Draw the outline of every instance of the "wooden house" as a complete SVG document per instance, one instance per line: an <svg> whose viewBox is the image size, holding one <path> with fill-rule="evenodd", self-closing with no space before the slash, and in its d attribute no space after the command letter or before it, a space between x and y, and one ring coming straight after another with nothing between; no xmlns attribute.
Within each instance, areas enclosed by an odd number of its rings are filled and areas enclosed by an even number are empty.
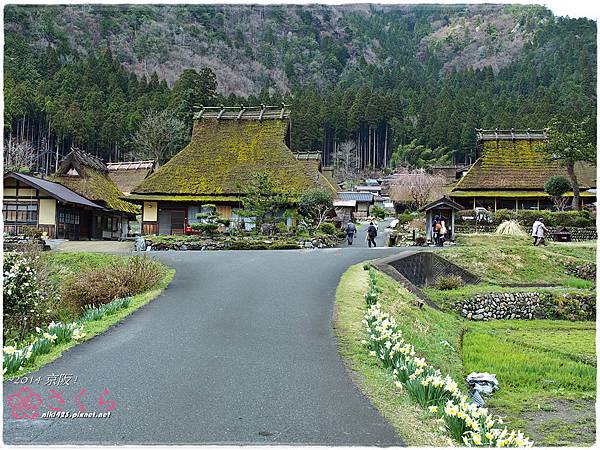
<svg viewBox="0 0 600 450"><path fill-rule="evenodd" d="M322 187L316 167L309 168L297 159L289 148L290 130L290 107L283 105L279 107L260 106L256 107L205 107L195 114L191 142L170 160L145 179L131 193L126 199L142 205L142 224L143 234L184 234L187 227L198 220L196 216L205 204L215 204L219 217L238 220L237 210L241 208L247 185L255 180L257 173L268 173L276 190L290 194L290 210L294 207L295 198L307 190Z"/></svg>
<svg viewBox="0 0 600 450"><path fill-rule="evenodd" d="M95 217L101 217L109 213L104 207L93 202L61 184L25 174L9 172L3 177L3 218L4 232L13 235L23 234L25 227L34 227L45 233L50 238L54 238L76 240L91 239L94 233L93 226Z"/></svg>
<svg viewBox="0 0 600 450"><path fill-rule="evenodd" d="M552 199L544 192L544 184L551 176L560 175L569 179L565 169L558 162L547 157L540 147L547 139L546 130L516 130L477 130L476 149L476 161L449 192L449 197L467 209L483 207L490 211L501 209L552 209ZM582 206L596 201L595 193L586 191L596 187L596 168L588 164L577 163L575 169L581 191ZM572 196L573 192L567 192L566 196Z"/></svg>
<svg viewBox="0 0 600 450"><path fill-rule="evenodd" d="M55 173L48 180L61 184L98 205L102 206L104 210L100 213L94 214L93 218L87 217L80 220L93 220L90 226L92 239L116 239L128 237L129 231L129 222L134 221L139 211L139 207L121 198L125 195L108 176L108 168L101 160L94 156L74 148L63 160Z"/></svg>

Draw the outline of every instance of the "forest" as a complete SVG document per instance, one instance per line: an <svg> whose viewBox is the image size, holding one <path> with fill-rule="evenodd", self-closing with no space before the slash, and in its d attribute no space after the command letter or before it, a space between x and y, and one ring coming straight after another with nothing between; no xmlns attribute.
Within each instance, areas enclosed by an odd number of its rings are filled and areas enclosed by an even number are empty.
<svg viewBox="0 0 600 450"><path fill-rule="evenodd" d="M295 151L322 151L324 164L339 163L341 157L357 168L468 162L473 156L475 128L544 128L553 117L569 117L577 122L596 115L596 24L593 20L557 17L541 6L486 5L482 6L270 6L234 5L138 6L18 6L12 5L5 8L4 99L4 129L7 142L29 142L37 152L32 170L49 173L72 146L94 153L109 162L138 156L135 137L148 113L167 111L184 122L189 134L194 108L200 105L246 105L287 103L292 105L291 148Z"/></svg>

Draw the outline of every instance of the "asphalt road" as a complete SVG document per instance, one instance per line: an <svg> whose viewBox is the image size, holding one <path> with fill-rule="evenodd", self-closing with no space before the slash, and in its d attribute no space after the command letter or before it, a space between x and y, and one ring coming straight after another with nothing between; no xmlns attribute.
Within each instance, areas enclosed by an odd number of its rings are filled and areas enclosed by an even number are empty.
<svg viewBox="0 0 600 450"><path fill-rule="evenodd" d="M331 324L335 290L341 275L351 264L401 251L397 249L345 248L279 251L167 252L153 254L178 270L174 280L162 295L105 333L68 351L60 358L33 375L32 392L41 394L40 414L49 410L49 405L74 412L79 410L75 398L90 412L100 411L99 398L103 389L109 390L104 401L113 400L116 407L108 418L13 419L5 395L16 392L21 386L4 382L4 442L12 444L135 444L168 443L191 444L230 443L257 444L402 445L392 428L353 384L338 354ZM78 377L68 386L46 386L47 375L71 374ZM53 397L52 388L62 397L64 404Z"/></svg>
<svg viewBox="0 0 600 450"><path fill-rule="evenodd" d="M340 246L343 248L348 247L357 248L355 247L364 248L368 248L368 243L366 239L369 222L358 224L358 228L354 238L352 246L348 246L347 241L343 241ZM378 234L375 240L377 247L383 247L387 245L387 235L388 233L386 227L390 225L391 219L386 219L378 222Z"/></svg>

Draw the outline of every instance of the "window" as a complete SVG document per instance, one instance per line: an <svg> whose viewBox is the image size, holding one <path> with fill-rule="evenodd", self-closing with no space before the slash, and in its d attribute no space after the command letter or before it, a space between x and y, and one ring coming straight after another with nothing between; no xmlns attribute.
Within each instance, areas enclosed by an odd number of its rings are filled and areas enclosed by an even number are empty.
<svg viewBox="0 0 600 450"><path fill-rule="evenodd" d="M38 217L38 203L3 203L3 216L4 222L9 222L32 225L37 225Z"/></svg>
<svg viewBox="0 0 600 450"><path fill-rule="evenodd" d="M60 208L58 215L58 222L62 224L79 225L79 212L74 210L68 209L64 209Z"/></svg>
<svg viewBox="0 0 600 450"><path fill-rule="evenodd" d="M197 205L193 205L195 206L188 206L187 217L187 223L190 224L200 223L200 219L196 219L196 215L201 212L201 207Z"/></svg>

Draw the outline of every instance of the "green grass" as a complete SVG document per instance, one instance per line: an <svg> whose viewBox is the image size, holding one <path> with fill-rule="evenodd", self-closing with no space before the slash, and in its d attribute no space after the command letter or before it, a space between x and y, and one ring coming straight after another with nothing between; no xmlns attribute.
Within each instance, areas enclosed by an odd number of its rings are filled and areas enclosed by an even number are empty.
<svg viewBox="0 0 600 450"><path fill-rule="evenodd" d="M413 403L405 392L401 392L394 388L391 375L377 364L361 341L364 337L365 329L361 322L364 312L363 294L367 289L368 280L367 273L359 263L351 267L343 275L336 291L336 304L334 316L334 324L339 350L355 383L394 428L397 434L410 446L447 446L449 442L447 436L439 430L439 425L431 420L431 416Z"/></svg>
<svg viewBox="0 0 600 450"><path fill-rule="evenodd" d="M129 307L118 310L115 314L106 316L96 321L84 322L84 329L85 337L77 341L73 340L53 347L50 353L38 356L33 364L23 368L23 370L8 375L4 375L4 380L11 379L37 370L58 358L66 351L82 342L86 341L104 332L133 312L146 304L155 298L166 288L173 278L175 271L174 269L169 269L165 267L165 272L163 278L156 286L145 292L132 296L132 300ZM78 257L71 257L68 262L76 261ZM93 258L93 259L92 265L100 260Z"/></svg>
<svg viewBox="0 0 600 450"><path fill-rule="evenodd" d="M571 243L560 243L548 242L547 247L534 247L529 238L521 238L491 234L472 234L470 235L459 235L457 239L458 246L440 251L440 255L481 277L484 282L495 284L537 284L544 283L577 286L581 285L581 281L570 275L565 274L564 262L568 259L578 259L582 261L595 261L595 242Z"/></svg>
<svg viewBox="0 0 600 450"><path fill-rule="evenodd" d="M48 268L51 273L51 278L55 281L63 283L67 283L69 279L81 272L109 265L114 262L121 262L125 258L121 256L102 253L86 252L48 252L41 254L41 258L48 264Z"/></svg>
<svg viewBox="0 0 600 450"><path fill-rule="evenodd" d="M416 351L444 374L448 373L465 389L464 377L472 371L496 373L501 388L487 401L491 411L504 417L511 428L521 429L535 440L537 445L590 445L595 440L595 421L594 410L596 378L595 322L540 321L503 321L473 322L460 318L457 314L437 311L425 306L419 309L416 297L386 275L378 274L377 284L382 290L380 301L383 310L393 315L407 341L414 345ZM359 386L409 445L433 445L434 439L443 439L420 409L411 409L410 401L395 389L386 370L380 367L374 359L369 357L360 340L364 338L365 329L361 322L365 304L362 296L367 286L367 272L360 266L354 266L345 273L339 285L336 298L337 314L336 326L341 353L357 376ZM470 295L478 291L476 287L465 287L462 292L444 291L444 295ZM456 351L440 343L445 339ZM400 419L398 411L411 416Z"/></svg>

